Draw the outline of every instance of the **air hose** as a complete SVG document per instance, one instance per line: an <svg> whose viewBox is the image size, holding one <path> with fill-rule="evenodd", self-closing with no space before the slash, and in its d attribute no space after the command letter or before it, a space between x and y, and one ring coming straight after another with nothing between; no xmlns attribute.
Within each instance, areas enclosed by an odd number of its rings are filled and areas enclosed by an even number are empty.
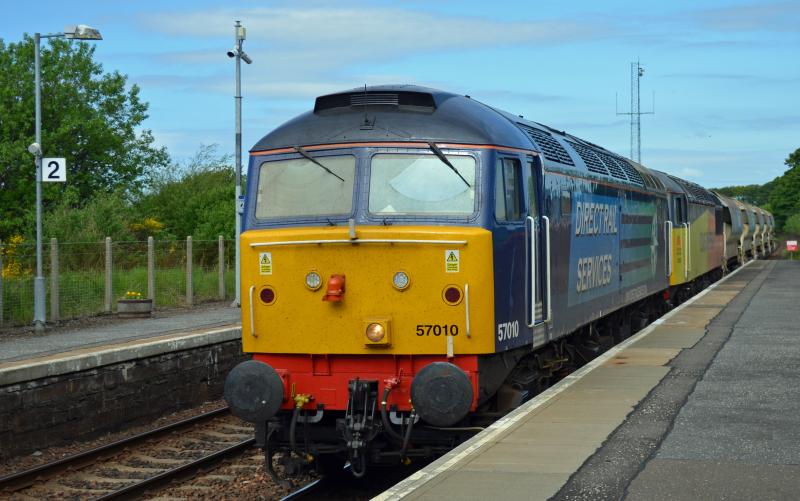
<svg viewBox="0 0 800 501"><path fill-rule="evenodd" d="M383 425L388 434L396 441L401 443L404 441L404 437L397 433L392 427L388 417L387 408L387 404L388 396L392 389L392 388L387 385L384 390L382 399L381 404L381 417Z"/></svg>
<svg viewBox="0 0 800 501"><path fill-rule="evenodd" d="M300 411L300 407L295 407L292 416L290 424L289 434L290 446L291 451L299 456L296 445L296 427Z"/></svg>

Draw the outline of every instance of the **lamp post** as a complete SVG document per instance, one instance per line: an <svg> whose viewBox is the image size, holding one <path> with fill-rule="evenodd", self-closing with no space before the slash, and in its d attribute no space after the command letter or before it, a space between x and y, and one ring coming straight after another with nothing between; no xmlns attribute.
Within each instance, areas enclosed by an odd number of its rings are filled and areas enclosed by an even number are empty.
<svg viewBox="0 0 800 501"><path fill-rule="evenodd" d="M42 261L42 159L41 134L41 79L40 56L40 43L42 38L64 38L78 40L102 40L99 30L83 25L66 26L64 32L60 33L42 34L34 33L35 93L35 142L29 146L28 150L35 156L36 174L36 276L34 280L34 323L36 333L44 330L46 312L45 299L45 292Z"/></svg>
<svg viewBox="0 0 800 501"><path fill-rule="evenodd" d="M246 38L246 30L237 19L235 26L235 46L227 52L228 57L235 58L235 145L235 240L235 297L233 305L238 307L241 303L240 294L240 240L242 211L239 204L242 193L242 182L241 173L242 169L241 146L241 102L242 98L241 91L241 60L250 65L253 61L242 49L243 42Z"/></svg>

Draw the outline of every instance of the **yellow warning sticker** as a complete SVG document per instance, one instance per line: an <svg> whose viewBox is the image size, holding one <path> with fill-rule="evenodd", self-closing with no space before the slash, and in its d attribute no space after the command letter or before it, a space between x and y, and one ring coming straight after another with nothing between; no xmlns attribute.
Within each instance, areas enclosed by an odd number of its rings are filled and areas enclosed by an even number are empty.
<svg viewBox="0 0 800 501"><path fill-rule="evenodd" d="M272 263L272 257L270 252L264 252L259 254L259 269L261 275L272 275L273 266Z"/></svg>
<svg viewBox="0 0 800 501"><path fill-rule="evenodd" d="M460 270L460 259L459 250L445 250L445 271L448 273L458 273Z"/></svg>

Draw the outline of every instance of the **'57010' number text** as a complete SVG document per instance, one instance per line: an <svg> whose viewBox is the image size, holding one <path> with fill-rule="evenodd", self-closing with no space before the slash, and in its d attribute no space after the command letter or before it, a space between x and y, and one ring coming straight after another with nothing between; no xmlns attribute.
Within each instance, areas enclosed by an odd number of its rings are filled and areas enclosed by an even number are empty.
<svg viewBox="0 0 800 501"><path fill-rule="evenodd" d="M416 336L428 336L432 335L437 336L445 335L454 336L458 335L459 331L458 325L452 324L443 324L439 325L433 324L418 324L416 327Z"/></svg>

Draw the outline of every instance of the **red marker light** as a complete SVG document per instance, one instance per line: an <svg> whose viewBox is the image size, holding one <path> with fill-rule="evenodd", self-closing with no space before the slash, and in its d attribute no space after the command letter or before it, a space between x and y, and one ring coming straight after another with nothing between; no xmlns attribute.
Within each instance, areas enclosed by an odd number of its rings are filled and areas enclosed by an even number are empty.
<svg viewBox="0 0 800 501"><path fill-rule="evenodd" d="M268 305L275 301L275 294L274 290L268 287L265 287L260 291L259 296L262 302Z"/></svg>
<svg viewBox="0 0 800 501"><path fill-rule="evenodd" d="M445 288L443 292L443 298L445 302L451 305L456 305L460 303L462 298L462 292L457 286L451 285Z"/></svg>
<svg viewBox="0 0 800 501"><path fill-rule="evenodd" d="M340 302L342 301L345 290L345 275L333 274L328 280L326 292L322 299L323 301Z"/></svg>

